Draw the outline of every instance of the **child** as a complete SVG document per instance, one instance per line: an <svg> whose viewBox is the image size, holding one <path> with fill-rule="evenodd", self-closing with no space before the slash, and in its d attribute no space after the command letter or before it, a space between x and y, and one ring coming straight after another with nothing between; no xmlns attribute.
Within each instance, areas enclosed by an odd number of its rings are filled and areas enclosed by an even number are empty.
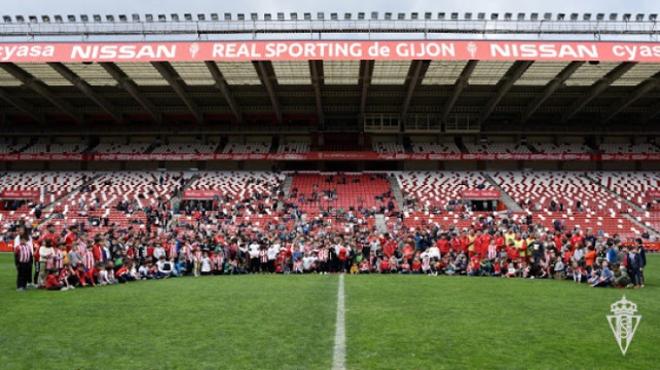
<svg viewBox="0 0 660 370"><path fill-rule="evenodd" d="M421 266L422 272L426 274L430 274L431 270L430 259L429 255L425 253L422 257L422 262Z"/></svg>
<svg viewBox="0 0 660 370"><path fill-rule="evenodd" d="M411 268L413 274L420 274L422 270L422 265L420 260L418 259L420 258L415 258L413 261Z"/></svg>
<svg viewBox="0 0 660 370"><path fill-rule="evenodd" d="M141 265L138 270L138 274L140 279L142 280L146 280L148 278L149 272L147 265Z"/></svg>
<svg viewBox="0 0 660 370"><path fill-rule="evenodd" d="M295 260L293 266L293 273L298 274L302 274L303 272L303 266L302 259L299 258Z"/></svg>
<svg viewBox="0 0 660 370"><path fill-rule="evenodd" d="M52 269L48 270L48 274L45 280L44 284L44 288L48 290L60 290L65 291L68 289L62 285L60 281L59 276L56 270Z"/></svg>
<svg viewBox="0 0 660 370"><path fill-rule="evenodd" d="M409 274L411 269L410 264L409 264L407 259L404 258L400 266L400 273L403 274Z"/></svg>
<svg viewBox="0 0 660 370"><path fill-rule="evenodd" d="M119 283L115 276L114 263L111 261L109 261L106 266L105 269L107 276L107 282L111 285Z"/></svg>
<svg viewBox="0 0 660 370"><path fill-rule="evenodd" d="M573 263L573 281L578 284L581 283L582 279L583 272L585 271L583 266L579 265L575 260Z"/></svg>
<svg viewBox="0 0 660 370"><path fill-rule="evenodd" d="M212 262L208 255L208 252L203 252L203 254L202 258L200 262L200 269L201 275L202 275L206 276L211 274L212 266L211 268Z"/></svg>
<svg viewBox="0 0 660 370"><path fill-rule="evenodd" d="M108 270L105 268L100 268L99 270L98 277L98 281L99 285L103 286L112 284L110 281L108 274Z"/></svg>
<svg viewBox="0 0 660 370"><path fill-rule="evenodd" d="M68 263L64 263L62 269L60 269L59 277L60 283L67 289L65 290L70 290L75 289L75 285L77 284L77 277L73 271L70 267Z"/></svg>
<svg viewBox="0 0 660 370"><path fill-rule="evenodd" d="M508 265L507 272L505 276L508 278L512 278L516 277L517 271L517 270L513 261L510 261Z"/></svg>
<svg viewBox="0 0 660 370"><path fill-rule="evenodd" d="M201 265L203 256L199 246L196 246L195 249L193 256L193 275L196 277L200 276L201 272Z"/></svg>
<svg viewBox="0 0 660 370"><path fill-rule="evenodd" d="M561 257L557 257L553 268L554 275L554 279L558 280L562 280L564 279L565 267Z"/></svg>
<svg viewBox="0 0 660 370"><path fill-rule="evenodd" d="M370 272L370 263L368 259L364 259L360 264L359 269L360 273L365 274L371 273Z"/></svg>
<svg viewBox="0 0 660 370"><path fill-rule="evenodd" d="M76 272L79 283L81 287L94 286L95 286L95 284L94 280L90 278L90 274L86 271L85 272L85 268L82 263L79 263L77 267Z"/></svg>
<svg viewBox="0 0 660 370"><path fill-rule="evenodd" d="M502 268L501 261L498 259L496 259L492 267L493 268L493 272L492 275L496 277L500 277L502 274Z"/></svg>
<svg viewBox="0 0 660 370"><path fill-rule="evenodd" d="M222 274L224 267L224 253L221 251L219 251L214 255L213 260L213 273L214 275L218 275Z"/></svg>

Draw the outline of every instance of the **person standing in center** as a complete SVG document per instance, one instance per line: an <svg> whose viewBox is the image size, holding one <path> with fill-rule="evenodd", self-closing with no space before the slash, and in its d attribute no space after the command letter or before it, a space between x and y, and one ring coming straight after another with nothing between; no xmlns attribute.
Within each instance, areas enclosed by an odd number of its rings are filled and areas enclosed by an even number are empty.
<svg viewBox="0 0 660 370"><path fill-rule="evenodd" d="M17 291L24 291L26 288L31 278L32 270L32 247L28 243L28 239L25 235L21 235L19 243L15 248L15 263L17 271Z"/></svg>

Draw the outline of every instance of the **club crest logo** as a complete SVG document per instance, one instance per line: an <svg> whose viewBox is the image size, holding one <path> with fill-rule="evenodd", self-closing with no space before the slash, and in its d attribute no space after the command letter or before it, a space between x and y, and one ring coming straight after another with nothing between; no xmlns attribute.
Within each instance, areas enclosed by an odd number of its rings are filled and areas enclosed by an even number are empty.
<svg viewBox="0 0 660 370"><path fill-rule="evenodd" d="M607 315L607 319L611 328L618 345L623 355L625 355L629 346L633 339L636 330L642 318L642 315L636 315L637 311L637 305L634 303L628 300L623 295L623 298L611 305L611 309L612 315Z"/></svg>
<svg viewBox="0 0 660 370"><path fill-rule="evenodd" d="M200 51L200 45L197 43L191 43L189 47L189 52L191 56L192 59L194 59L199 51Z"/></svg>
<svg viewBox="0 0 660 370"><path fill-rule="evenodd" d="M467 51L471 58L471 59L475 59L478 49L477 45L473 42L469 42L466 47Z"/></svg>

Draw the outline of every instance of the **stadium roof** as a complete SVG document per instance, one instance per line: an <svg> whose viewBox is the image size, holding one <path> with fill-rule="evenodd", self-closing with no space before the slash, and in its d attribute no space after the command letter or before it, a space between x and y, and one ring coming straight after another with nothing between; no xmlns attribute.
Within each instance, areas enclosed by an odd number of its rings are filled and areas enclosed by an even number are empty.
<svg viewBox="0 0 660 370"><path fill-rule="evenodd" d="M493 130L521 131L557 128L588 131L657 130L660 113L660 44L655 42L495 41L452 40L372 41L358 40L282 41L104 42L52 42L0 43L0 108L4 122L17 129L63 127L71 123L78 127L111 123L168 124L172 123L221 125L242 124L304 124L330 130L334 126L361 128L365 117L381 115L406 120L423 118L439 123L466 121L484 131Z"/></svg>
<svg viewBox="0 0 660 370"><path fill-rule="evenodd" d="M73 35L123 37L131 35L141 37L163 35L171 37L175 35L197 35L247 34L254 37L258 34L370 33L420 33L426 36L436 34L496 34L519 35L586 35L597 38L606 35L620 35L627 36L638 35L657 36L660 32L656 26L658 14L632 13L525 13L446 12L398 13L373 11L353 13L322 12L288 13L227 13L143 14L19 15L4 15L0 24L0 37L18 37L69 36Z"/></svg>

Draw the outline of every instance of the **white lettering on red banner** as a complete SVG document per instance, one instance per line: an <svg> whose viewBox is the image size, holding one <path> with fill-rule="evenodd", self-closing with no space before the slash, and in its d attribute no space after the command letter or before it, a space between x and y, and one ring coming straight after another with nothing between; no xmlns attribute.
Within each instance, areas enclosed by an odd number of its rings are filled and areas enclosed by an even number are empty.
<svg viewBox="0 0 660 370"><path fill-rule="evenodd" d="M363 151L322 152L292 153L237 153L168 153L158 154L154 153L144 154L122 153L94 153L90 154L72 153L26 153L0 154L0 161L193 161L220 160L237 161L241 160L302 161L335 160L374 161L410 160L414 161L421 160L455 161L459 160L470 161L489 161L493 160L502 161L593 161L660 161L660 153L634 153L604 154L578 153L463 153L382 153Z"/></svg>
<svg viewBox="0 0 660 370"><path fill-rule="evenodd" d="M113 42L91 43L0 43L0 61L18 63L69 62L108 62L201 61L205 60L244 62L255 60L290 61L323 60L410 60L419 59L442 60L467 60L471 59L501 61L525 60L544 61L588 61L595 60L609 62L631 61L653 63L660 63L660 42L529 41L438 40L394 41L338 41L214 41L192 42Z"/></svg>
<svg viewBox="0 0 660 370"><path fill-rule="evenodd" d="M39 190L5 190L0 192L0 198L7 199L38 199L40 194Z"/></svg>
<svg viewBox="0 0 660 370"><path fill-rule="evenodd" d="M472 190L466 190L461 193L462 198L467 199L478 199L485 200L498 199L500 196L500 192L496 190L481 190L476 189Z"/></svg>

